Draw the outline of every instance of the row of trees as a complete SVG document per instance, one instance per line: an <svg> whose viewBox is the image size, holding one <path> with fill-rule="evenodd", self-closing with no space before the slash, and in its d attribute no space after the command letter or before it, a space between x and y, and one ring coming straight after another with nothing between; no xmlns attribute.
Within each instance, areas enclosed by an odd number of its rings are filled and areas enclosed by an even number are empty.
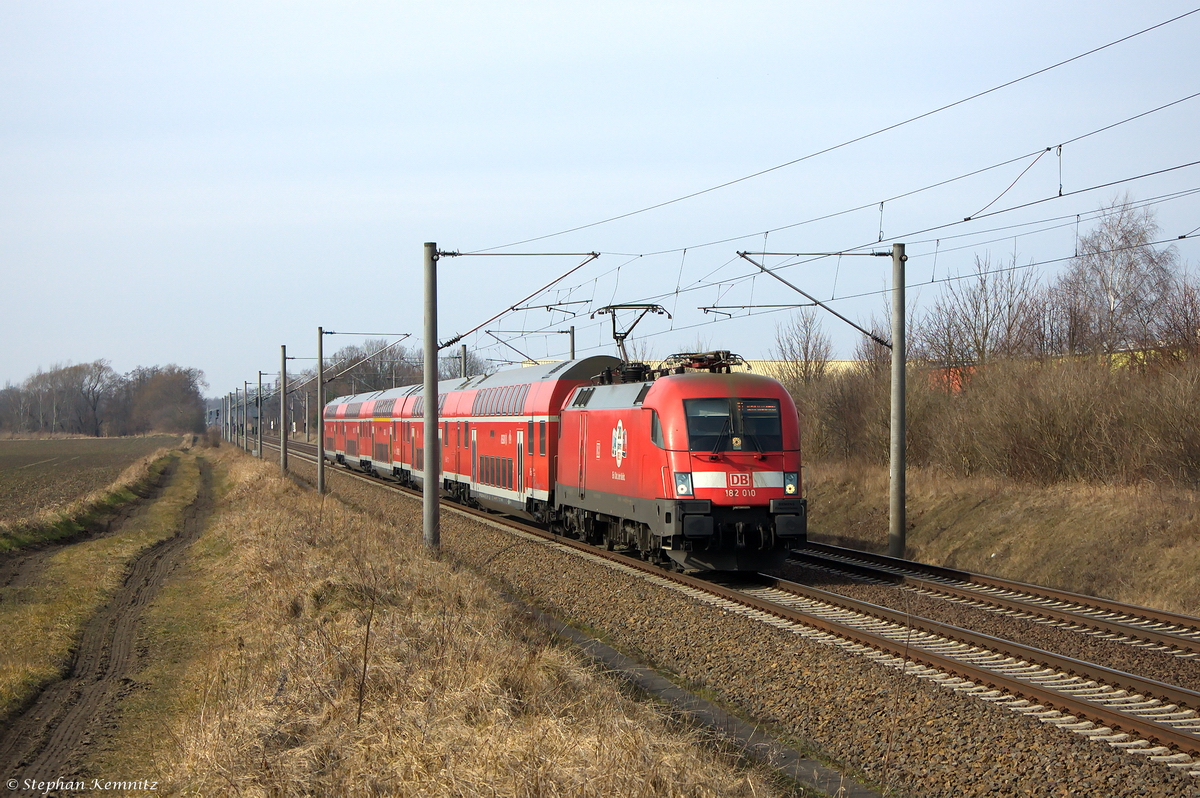
<svg viewBox="0 0 1200 798"><path fill-rule="evenodd" d="M124 375L117 373L105 359L88 363L53 367L48 371L38 371L19 385L7 384L0 392L0 429L11 434L72 434L113 436L162 432L202 432L205 424L205 408L201 390L207 387L202 370L172 365L137 368Z"/></svg>
<svg viewBox="0 0 1200 798"><path fill-rule="evenodd" d="M974 273L965 280L950 283L946 292L914 325L911 344L914 359L950 366L983 364L996 359L1134 353L1139 356L1154 350L1159 356L1184 357L1196 353L1200 338L1200 284L1182 269L1176 248L1152 246L1160 231L1149 208L1137 208L1127 198L1103 208L1098 226L1079 240L1078 252L1057 280L1044 284L1036 273L1014 261L998 269L987 257L976 258Z"/></svg>
<svg viewBox="0 0 1200 798"><path fill-rule="evenodd" d="M1162 479L1185 484L1200 484L1200 392L1200 285L1183 267L1174 248L1154 246L1158 230L1152 214L1125 199L1104 208L1098 225L1079 241L1078 253L1056 279L1044 281L1031 269L1012 263L997 268L985 256L966 279L952 283L930 308L908 320L910 367L907 394L910 462L958 474L995 473L1032 480L1088 479L1109 480ZM816 313L809 310L776 329L776 356L783 364L782 378L798 401L808 455L883 462L887 457L890 350L866 339L858 346L854 368L831 370L832 347ZM890 321L874 324L881 337L890 338Z"/></svg>

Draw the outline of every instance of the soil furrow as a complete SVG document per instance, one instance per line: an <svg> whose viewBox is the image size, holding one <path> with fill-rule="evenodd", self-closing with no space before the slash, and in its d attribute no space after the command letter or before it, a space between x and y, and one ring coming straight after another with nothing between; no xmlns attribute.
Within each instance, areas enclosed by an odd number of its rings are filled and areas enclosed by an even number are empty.
<svg viewBox="0 0 1200 798"><path fill-rule="evenodd" d="M14 719L0 741L0 772L20 773L21 779L49 780L74 774L82 747L90 744L97 731L103 729L118 697L126 688L137 663L137 627L143 610L152 600L168 574L177 565L189 544L200 534L212 509L212 471L207 461L199 458L200 484L196 498L185 511L183 521L175 535L150 547L134 561L124 582L109 602L86 624L71 670L64 679L48 687L23 714Z"/></svg>

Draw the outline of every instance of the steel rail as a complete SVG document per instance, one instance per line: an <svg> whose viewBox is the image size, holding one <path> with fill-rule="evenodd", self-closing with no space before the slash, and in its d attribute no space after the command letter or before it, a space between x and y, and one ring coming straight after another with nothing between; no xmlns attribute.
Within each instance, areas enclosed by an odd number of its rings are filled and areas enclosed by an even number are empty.
<svg viewBox="0 0 1200 798"><path fill-rule="evenodd" d="M1200 635L1200 618L1184 614L1120 602L1002 578L893 558L886 556L809 541L804 548L793 552L826 554L836 558L851 558L902 571L924 573L935 577L979 585L984 587L1026 594L1036 599L1065 602L1079 605L1089 609L1120 614L1133 618L1176 626ZM1174 645L1189 643L1194 651L1200 642L1193 637L1173 635ZM1047 609L1046 605L1033 601L1025 601L1022 606L1036 612ZM1122 629L1135 632L1151 631L1138 624L1123 623ZM992 593L971 590L972 597L994 598ZM1074 613L1074 617L1093 621L1104 620L1091 615ZM936 583L941 590L941 583Z"/></svg>
<svg viewBox="0 0 1200 798"><path fill-rule="evenodd" d="M826 619L687 574L670 572L646 562L571 539L560 537L507 517L445 501L447 510L496 525L511 527L523 533L669 581L802 625L970 680L1106 726L1196 756L1200 756L1200 736L1015 678L935 652L896 642L888 637ZM1135 690L1153 695L1159 683L1069 658L1061 657L995 638L896 613L915 629L914 619L926 627L944 627L991 642L979 647L999 650L1010 656L1015 651L1036 652L1076 667L1062 669L1084 678L1093 678L1092 674L1112 674L1122 678L1121 686L1139 684L1147 688ZM825 594L818 600L843 606L855 604L885 613L893 611L797 584L799 589ZM396 484L363 476L347 470L346 474L368 483L414 496L419 494ZM1200 694L1167 685L1160 686L1187 698L1186 705L1200 708ZM880 616L876 613L851 609L864 614Z"/></svg>
<svg viewBox="0 0 1200 798"><path fill-rule="evenodd" d="M884 570L866 564L846 561L840 558L833 558L803 550L793 550L790 561L808 563L893 583L907 585L983 604L990 604L1006 609L1085 627L1184 651L1200 652L1200 638L1175 634L1086 614L979 591L921 577Z"/></svg>
<svg viewBox="0 0 1200 798"><path fill-rule="evenodd" d="M1123 689L1167 699L1173 703L1200 710L1200 692L1182 688L1007 640L848 597L841 594L767 575L758 575L757 580L764 586L799 595L856 612L984 648L1000 651L1006 654L1069 673L1115 685Z"/></svg>

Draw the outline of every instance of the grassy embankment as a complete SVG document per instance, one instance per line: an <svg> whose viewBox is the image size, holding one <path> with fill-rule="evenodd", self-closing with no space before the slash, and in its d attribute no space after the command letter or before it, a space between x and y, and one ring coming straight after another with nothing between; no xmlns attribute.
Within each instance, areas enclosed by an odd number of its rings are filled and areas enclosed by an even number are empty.
<svg viewBox="0 0 1200 798"><path fill-rule="evenodd" d="M178 444L179 436L155 436L142 438L83 438L0 441L0 553L75 536L104 523L123 506L131 502L161 475L169 448Z"/></svg>
<svg viewBox="0 0 1200 798"><path fill-rule="evenodd" d="M929 468L910 468L908 479L908 556L917 560L1200 616L1200 494L1186 488L1147 484L1111 485L1065 482L1044 486L994 476L953 477ZM881 552L888 550L888 473L885 466L810 461L805 472L812 539Z"/></svg>
<svg viewBox="0 0 1200 798"><path fill-rule="evenodd" d="M520 616L477 576L429 556L420 545L419 507L389 524L277 478L274 467L224 448L217 457L223 472L215 518L143 619L149 664L136 678L142 688L125 699L117 737L95 753L90 766L95 773L136 773L160 780L160 791L178 794L330 794L383 792L418 795L746 796L779 794L760 773L746 772L647 705L632 700Z"/></svg>
<svg viewBox="0 0 1200 798"><path fill-rule="evenodd" d="M151 473L173 466L174 473L162 496L121 525L115 533L75 543L37 557L11 585L0 589L0 639L4 640L3 655L0 659L0 719L23 706L46 683L60 677L71 661L72 651L87 621L123 581L128 565L136 555L158 541L176 533L186 507L194 500L199 484L199 472L193 455L173 455L140 462L130 467L116 484L68 507L84 508L78 513L51 517L55 530L85 522L90 514L100 512L123 500L128 491ZM37 538L38 527L28 526L30 537Z"/></svg>

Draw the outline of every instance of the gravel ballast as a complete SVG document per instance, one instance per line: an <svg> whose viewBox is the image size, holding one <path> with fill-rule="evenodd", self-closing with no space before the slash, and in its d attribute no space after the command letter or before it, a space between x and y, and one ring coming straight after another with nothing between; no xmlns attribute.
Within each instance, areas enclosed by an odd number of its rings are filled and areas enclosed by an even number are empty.
<svg viewBox="0 0 1200 798"><path fill-rule="evenodd" d="M805 751L812 752L890 794L920 796L1007 795L1036 796L1195 796L1200 790L1198 780L1142 758L898 672L861 657L658 586L637 577L536 542L518 540L485 522L443 509L441 527L443 552L572 624L592 631L612 645L745 715L769 725L776 735ZM335 476L331 487L354 503L409 526L420 536L421 509L418 501Z"/></svg>

